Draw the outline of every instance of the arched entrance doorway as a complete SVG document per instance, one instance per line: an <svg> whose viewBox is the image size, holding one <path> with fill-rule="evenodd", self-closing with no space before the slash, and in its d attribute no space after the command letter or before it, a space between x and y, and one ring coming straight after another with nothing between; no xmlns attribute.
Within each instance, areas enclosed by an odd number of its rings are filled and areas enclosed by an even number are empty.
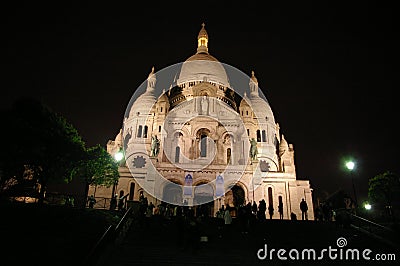
<svg viewBox="0 0 400 266"><path fill-rule="evenodd" d="M163 190L163 195L162 200L165 202L174 204L175 203L179 203L183 202L182 199L182 189L181 185L174 183L170 183L166 184Z"/></svg>
<svg viewBox="0 0 400 266"><path fill-rule="evenodd" d="M237 211L239 207L245 205L245 192L243 188L239 185L234 184L226 193L225 196L225 206L230 206L231 210L232 209L231 213L232 217L237 215Z"/></svg>
<svg viewBox="0 0 400 266"><path fill-rule="evenodd" d="M214 190L213 188L210 184L204 183L195 186L194 191L194 204L198 206L195 207L195 215L198 216L203 216L201 215L208 217L213 215L214 211Z"/></svg>

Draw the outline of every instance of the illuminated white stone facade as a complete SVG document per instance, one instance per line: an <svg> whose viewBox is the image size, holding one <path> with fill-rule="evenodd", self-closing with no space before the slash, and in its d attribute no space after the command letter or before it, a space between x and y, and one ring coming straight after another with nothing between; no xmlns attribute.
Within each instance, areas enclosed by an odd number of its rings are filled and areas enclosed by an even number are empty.
<svg viewBox="0 0 400 266"><path fill-rule="evenodd" d="M237 94L232 88L224 66L208 52L208 36L203 24L198 37L197 53L187 59L182 65L173 85L157 97L155 91L157 76L153 68L147 79L146 90L132 104L124 119L124 125L115 139L108 142L107 151L113 155L123 148L127 159L120 168L120 178L114 192L118 194L129 194L128 199L137 201L141 190L156 206L161 200L172 201L186 201L190 205L196 206L202 200L211 201L209 204L212 216L222 205L237 205L255 201L257 205L263 198L267 205L272 204L275 209L273 219L279 219L278 202L283 202L283 219L289 219L293 211L301 220L300 202L304 198L309 206L308 217L313 220L312 190L308 180L297 180L294 158L294 148L280 132L279 124L275 120L271 107L260 92L254 72L252 72L243 95ZM89 194L95 193L96 197L110 198L113 188L89 187ZM182 190L187 172L193 176L193 196L185 196ZM220 197L216 195L217 187L215 180L218 175L222 175L225 195ZM257 142L257 154L254 160L249 159L250 140L254 138ZM151 142L155 135L160 141L160 149L157 155L151 154ZM181 185L177 187L169 187L170 183ZM159 180L157 176L164 177Z"/></svg>

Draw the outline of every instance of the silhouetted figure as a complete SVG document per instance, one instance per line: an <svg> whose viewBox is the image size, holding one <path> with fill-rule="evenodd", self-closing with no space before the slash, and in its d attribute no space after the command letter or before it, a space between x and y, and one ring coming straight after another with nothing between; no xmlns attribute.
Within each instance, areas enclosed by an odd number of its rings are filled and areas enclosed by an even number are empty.
<svg viewBox="0 0 400 266"><path fill-rule="evenodd" d="M302 220L308 220L308 216L307 212L308 210L308 206L304 198L303 198L300 204L300 208L302 212Z"/></svg>
<svg viewBox="0 0 400 266"><path fill-rule="evenodd" d="M252 205L252 211L253 215L255 215L256 217L257 213L258 207L255 201L254 201Z"/></svg>
<svg viewBox="0 0 400 266"><path fill-rule="evenodd" d="M116 194L111 198L110 205L110 210L115 210L117 206L117 194Z"/></svg>
<svg viewBox="0 0 400 266"><path fill-rule="evenodd" d="M198 225L194 215L194 211L191 207L187 212L187 216L185 218L185 247L191 247L192 251L192 253L196 253L197 250L199 246L200 237Z"/></svg>
<svg viewBox="0 0 400 266"><path fill-rule="evenodd" d="M283 204L281 201L278 206L279 219L283 220L281 219L283 219Z"/></svg>
<svg viewBox="0 0 400 266"><path fill-rule="evenodd" d="M268 210L270 218L271 220L274 213L274 209L272 204L268 206Z"/></svg>
<svg viewBox="0 0 400 266"><path fill-rule="evenodd" d="M88 206L89 208L93 208L95 203L96 203L96 200L94 196L92 194L90 197L89 195L88 202Z"/></svg>
<svg viewBox="0 0 400 266"><path fill-rule="evenodd" d="M242 205L240 205L238 211L238 218L240 226L241 233L247 233L247 219L248 221L246 207Z"/></svg>
<svg viewBox="0 0 400 266"><path fill-rule="evenodd" d="M224 213L225 211L224 206L223 204L219 210L218 210L216 214L217 222L218 237L221 238L222 238L222 236L224 225Z"/></svg>
<svg viewBox="0 0 400 266"><path fill-rule="evenodd" d="M292 221L298 220L297 219L297 218L296 214L292 212L290 216Z"/></svg>
<svg viewBox="0 0 400 266"><path fill-rule="evenodd" d="M178 247L182 248L184 244L184 240L185 220L184 221L185 217L183 215L183 210L182 206L177 206L176 210L175 223L177 235L176 243Z"/></svg>
<svg viewBox="0 0 400 266"><path fill-rule="evenodd" d="M245 216L246 220L246 229L245 233L248 233L251 227L251 223L253 218L252 210L252 206L250 202L249 201L245 207L246 213L245 211L246 217Z"/></svg>
<svg viewBox="0 0 400 266"><path fill-rule="evenodd" d="M325 221L332 221L332 214L331 209L328 203L324 203L322 207L322 211L323 215Z"/></svg>
<svg viewBox="0 0 400 266"><path fill-rule="evenodd" d="M118 210L121 211L124 209L124 202L125 196L121 196L118 201Z"/></svg>
<svg viewBox="0 0 400 266"><path fill-rule="evenodd" d="M264 199L260 200L259 202L257 214L257 218L261 221L264 221L266 218L265 214L266 210L266 203Z"/></svg>
<svg viewBox="0 0 400 266"><path fill-rule="evenodd" d="M322 221L324 220L323 215L324 217L323 212L323 205L321 202L316 209L315 216L317 221Z"/></svg>
<svg viewBox="0 0 400 266"><path fill-rule="evenodd" d="M65 200L65 206L70 207L74 207L74 197L70 195L68 195Z"/></svg>
<svg viewBox="0 0 400 266"><path fill-rule="evenodd" d="M231 230L232 218L230 212L230 207L231 206L227 205L225 210L224 211L224 222L225 234L227 235L229 234Z"/></svg>
<svg viewBox="0 0 400 266"><path fill-rule="evenodd" d="M140 191L139 202L142 203L143 203L145 196L144 198L144 194L143 191Z"/></svg>
<svg viewBox="0 0 400 266"><path fill-rule="evenodd" d="M146 222L146 226L149 227L151 226L153 213L155 207L153 203L151 202L150 202L146 210L145 217Z"/></svg>

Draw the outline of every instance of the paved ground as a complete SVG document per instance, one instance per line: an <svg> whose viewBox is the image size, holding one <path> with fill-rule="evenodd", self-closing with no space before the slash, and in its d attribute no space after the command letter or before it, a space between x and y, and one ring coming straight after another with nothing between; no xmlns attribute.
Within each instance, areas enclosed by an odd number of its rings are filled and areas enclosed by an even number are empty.
<svg viewBox="0 0 400 266"><path fill-rule="evenodd" d="M262 223L253 223L245 233L236 219L231 229L225 229L220 233L215 219L204 221L197 227L200 236L208 236L208 242L202 242L195 244L193 233L189 230L179 230L185 227L170 221L161 222L153 219L142 224L134 224L130 230L124 242L111 251L107 259L101 266L111 265L115 266L132 265L312 265L391 265L395 264L389 261L381 262L363 260L361 252L367 248L372 250L371 259L376 253L396 254L396 259L400 260L400 254L397 249L380 242L353 229L340 227L333 223L329 223L309 221L290 221L268 220ZM337 242L339 238L343 238L340 245L347 241L347 244L341 248L343 259L331 260L325 251L323 260L318 260L322 249L338 249ZM360 261L344 260L347 249L358 249L360 253ZM265 247L266 243L268 252L275 248L272 260L268 258L261 260L257 257L257 251ZM301 252L305 249L316 249L316 260L301 259ZM293 249L299 251L300 259L290 259L289 252ZM285 261L277 258L277 249L287 250L282 256L289 258ZM296 251L292 251L291 255L296 256ZM339 259L340 249L336 252ZM261 252L259 256L263 256L265 252Z"/></svg>
<svg viewBox="0 0 400 266"><path fill-rule="evenodd" d="M121 215L116 212L88 209L70 208L63 206L37 206L36 204L0 203L0 241L1 245L0 252L0 266L26 265L51 266L55 265L62 266L80 265L89 252L110 224L116 224L119 220Z"/></svg>

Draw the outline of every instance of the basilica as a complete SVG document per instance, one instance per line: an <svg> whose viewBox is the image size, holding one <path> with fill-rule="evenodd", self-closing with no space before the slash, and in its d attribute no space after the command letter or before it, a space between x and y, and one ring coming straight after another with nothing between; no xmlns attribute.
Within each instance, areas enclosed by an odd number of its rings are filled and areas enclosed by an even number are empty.
<svg viewBox="0 0 400 266"><path fill-rule="evenodd" d="M195 208L199 206L208 206L209 215L214 215L222 205L234 208L250 203L258 203L263 200L275 210L271 219L279 219L278 206L283 206L283 219L290 219L293 214L301 218L300 202L304 199L308 206L308 218L313 219L312 189L308 180L297 179L294 156L294 146L287 141L274 117L272 110L258 83L255 72L246 75L238 69L220 62L210 54L208 34L203 23L197 38L197 51L183 62L157 72L153 68L145 81L136 90L122 119L122 127L115 138L107 143L107 151L112 155L122 152L124 156L119 168L120 179L113 187L91 186L88 194L108 198L115 194L120 197L125 195L129 201L138 201L140 196L144 196L156 206L162 202L174 205L185 205Z"/></svg>

